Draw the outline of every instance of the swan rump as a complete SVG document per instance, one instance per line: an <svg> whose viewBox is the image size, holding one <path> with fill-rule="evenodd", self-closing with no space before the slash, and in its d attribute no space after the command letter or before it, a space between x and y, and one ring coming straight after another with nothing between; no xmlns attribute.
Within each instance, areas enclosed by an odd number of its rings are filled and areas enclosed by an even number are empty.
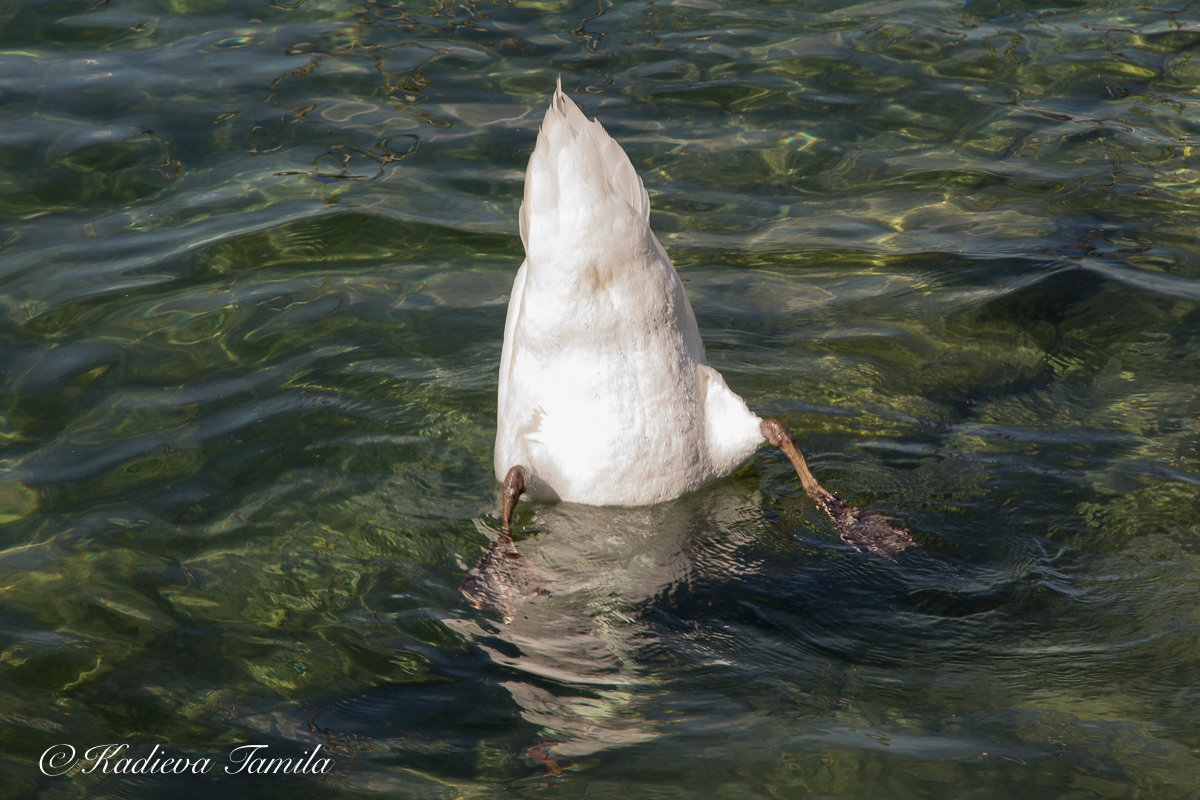
<svg viewBox="0 0 1200 800"><path fill-rule="evenodd" d="M589 121L558 85L527 168L519 228L527 257L517 273L510 298L500 367L495 468L499 480L515 465L524 467L526 492L533 497L601 505L646 505L675 498L735 469L763 442L760 421L707 363L693 311L672 263L649 227L649 196L626 154L597 121Z"/></svg>

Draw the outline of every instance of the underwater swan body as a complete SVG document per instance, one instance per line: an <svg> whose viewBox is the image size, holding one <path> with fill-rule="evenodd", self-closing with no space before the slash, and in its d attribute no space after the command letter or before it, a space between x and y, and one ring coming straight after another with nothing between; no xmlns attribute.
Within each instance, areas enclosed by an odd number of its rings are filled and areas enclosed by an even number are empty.
<svg viewBox="0 0 1200 800"><path fill-rule="evenodd" d="M914 543L905 531L892 527L883 516L851 507L821 487L809 470L791 432L778 420L758 418L707 363L694 314L674 267L649 226L649 197L626 154L597 121L588 121L559 84L546 114L527 171L519 228L527 256L516 276L509 303L499 377L495 472L503 484L502 532L464 582L463 593L476 604L505 611L540 589L549 577L524 565L508 533L519 496L596 505L641 506L672 500L736 469L765 441L785 451L808 494L830 516L843 539L861 549L891 556Z"/></svg>

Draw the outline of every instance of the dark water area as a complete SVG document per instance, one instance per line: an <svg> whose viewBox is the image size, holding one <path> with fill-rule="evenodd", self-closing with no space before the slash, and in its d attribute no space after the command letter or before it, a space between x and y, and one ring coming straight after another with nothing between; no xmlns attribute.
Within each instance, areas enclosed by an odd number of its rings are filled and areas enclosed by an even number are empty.
<svg viewBox="0 0 1200 800"><path fill-rule="evenodd" d="M0 783L7 798L524 798L1194 798L1200 785L1200 245L1200 6L1001 0L837 3L279 2L0 0ZM508 622L469 606L457 588L501 524L492 460L496 379L508 292L523 255L517 224L524 168L557 78L625 147L651 195L652 224L683 277L712 363L756 412L791 425L822 482L845 499L899 519L921 545L889 560L846 546L804 494L784 457L765 447L734 475L671 503L639 510L524 503L517 513L518 546L555 584ZM113 744L132 758L212 759L204 774L163 774L109 760L89 769L88 748ZM266 758L328 758L287 774L231 774L247 744Z"/></svg>

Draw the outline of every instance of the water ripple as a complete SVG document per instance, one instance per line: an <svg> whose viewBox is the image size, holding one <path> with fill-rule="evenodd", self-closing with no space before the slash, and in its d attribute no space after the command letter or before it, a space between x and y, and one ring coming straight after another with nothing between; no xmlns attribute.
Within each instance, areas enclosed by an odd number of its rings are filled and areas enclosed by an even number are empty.
<svg viewBox="0 0 1200 800"><path fill-rule="evenodd" d="M177 0L168 13L147 2L0 5L0 568L1 782L18 790L141 796L197 791L177 776L37 782L36 757L53 742L150 741L214 752L234 741L335 752L335 778L296 777L243 791L403 796L588 795L950 797L983 794L1191 797L1195 781L1195 592L1200 510L1196 202L1197 13L1103 1L1043 7L1021 0L832 3L323 3L300 0L246 6ZM491 459L495 371L509 285L523 254L515 223L526 161L549 90L556 79L622 142L649 189L655 228L682 272L712 361L757 412L785 418L831 490L901 520L922 546L890 562L846 547L802 494L786 461L765 450L729 479L653 510L521 505L517 548L555 581L508 625L469 608L455 589L498 527Z"/></svg>

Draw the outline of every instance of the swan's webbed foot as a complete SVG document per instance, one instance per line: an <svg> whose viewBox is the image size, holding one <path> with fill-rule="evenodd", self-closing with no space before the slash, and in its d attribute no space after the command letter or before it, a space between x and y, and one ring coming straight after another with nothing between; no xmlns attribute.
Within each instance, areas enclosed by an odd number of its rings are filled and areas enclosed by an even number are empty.
<svg viewBox="0 0 1200 800"><path fill-rule="evenodd" d="M903 550L917 545L908 532L891 524L889 518L869 510L855 508L821 487L809 469L792 433L781 421L773 419L763 419L760 429L767 441L785 453L793 465L805 490L815 503L828 514L842 539L857 549L893 558Z"/></svg>

